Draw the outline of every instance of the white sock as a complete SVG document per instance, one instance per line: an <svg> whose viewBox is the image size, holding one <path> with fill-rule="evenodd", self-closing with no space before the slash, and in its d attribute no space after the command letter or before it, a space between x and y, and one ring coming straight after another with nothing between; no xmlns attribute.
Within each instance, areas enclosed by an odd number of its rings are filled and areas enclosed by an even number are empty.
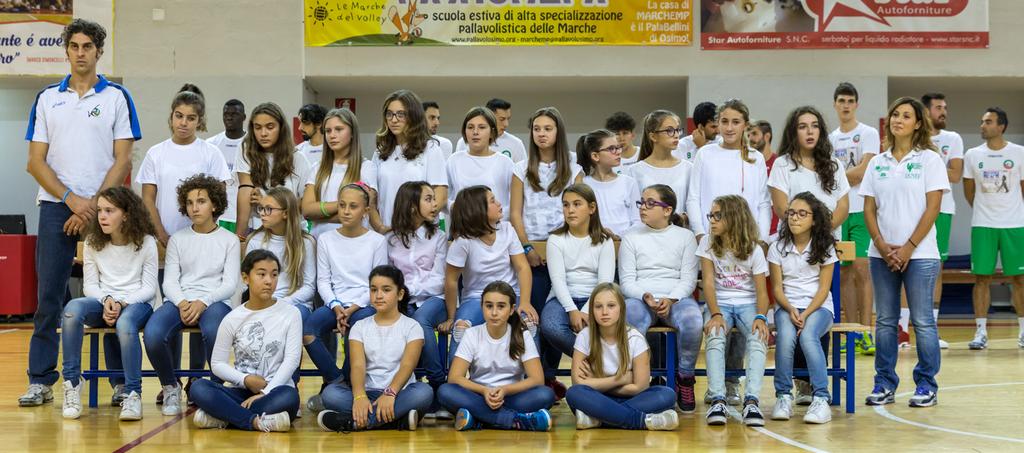
<svg viewBox="0 0 1024 453"><path fill-rule="evenodd" d="M1020 332L1019 336L1024 335L1024 317L1019 317L1018 320L1019 328L1019 332Z"/></svg>
<svg viewBox="0 0 1024 453"><path fill-rule="evenodd" d="M768 320L766 324L769 325L774 325L774 320L775 308L770 308L767 313L767 316L766 314Z"/></svg>
<svg viewBox="0 0 1024 453"><path fill-rule="evenodd" d="M899 325L905 331L909 331L909 326L910 312L909 308L901 308L900 312Z"/></svg>
<svg viewBox="0 0 1024 453"><path fill-rule="evenodd" d="M987 331L987 318L977 318L975 320L976 322L976 326L978 331L985 332Z"/></svg>
<svg viewBox="0 0 1024 453"><path fill-rule="evenodd" d="M937 324L938 319L939 309L937 308L933 308L933 318L936 322Z"/></svg>

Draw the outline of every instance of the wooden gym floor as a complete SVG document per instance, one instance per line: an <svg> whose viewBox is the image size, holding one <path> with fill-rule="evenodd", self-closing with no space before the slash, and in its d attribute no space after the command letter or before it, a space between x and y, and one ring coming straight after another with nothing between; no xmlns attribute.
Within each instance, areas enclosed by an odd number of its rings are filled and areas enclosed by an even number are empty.
<svg viewBox="0 0 1024 453"><path fill-rule="evenodd" d="M726 427L708 427L703 420L704 405L698 401L697 413L680 416L680 428L674 432L604 430L575 431L573 418L564 403L551 410L557 426L549 433L497 431L455 432L448 421L438 425L428 419L417 432L380 431L346 434L321 432L316 425L315 416L305 411L290 433L258 433L229 430L197 430L187 418L162 416L154 402L159 383L153 378L144 379L144 419L140 422L118 422L118 408L109 407L110 387L102 381L99 409L86 408L80 421L63 421L60 410L62 396L56 384L54 403L35 408L18 408L16 399L26 388L27 351L31 325L5 325L0 334L0 451L64 451L87 452L134 451L260 451L310 453L324 451L394 452L401 451L454 453L512 451L538 453L570 451L624 451L641 447L648 451L704 450L811 451L1023 451L1024 443L1017 403L1024 404L1024 350L1017 348L1015 317L989 321L990 345L987 351L969 351L966 345L974 333L971 319L945 320L940 324L941 337L952 344L943 354L938 407L911 410L906 400L913 391L912 370L916 360L915 349L901 351L898 371L902 381L896 404L879 409L863 406L863 397L872 388L873 358L860 356L857 360L858 406L854 416L833 407L833 421L825 426L805 425L800 421L805 408L799 408L793 420L785 422L768 421L764 429L749 429L732 419ZM775 400L771 379L765 379L762 392L762 408L767 414ZM303 400L319 389L320 379L306 378L299 384ZM698 400L707 386L703 377L697 383Z"/></svg>

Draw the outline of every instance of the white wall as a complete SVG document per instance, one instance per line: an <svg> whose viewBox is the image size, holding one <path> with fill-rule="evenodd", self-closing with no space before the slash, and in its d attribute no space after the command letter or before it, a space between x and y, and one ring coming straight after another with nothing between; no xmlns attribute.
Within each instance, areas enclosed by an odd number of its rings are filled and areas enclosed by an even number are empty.
<svg viewBox="0 0 1024 453"><path fill-rule="evenodd" d="M30 110L37 93L53 81L45 78L27 77L23 78L5 77L0 79L0 158L3 163L0 167L0 203L0 214L25 214L26 224L29 234L36 234L38 223L38 209L35 203L35 199L38 188L33 178L26 171L28 152L28 145L24 139Z"/></svg>

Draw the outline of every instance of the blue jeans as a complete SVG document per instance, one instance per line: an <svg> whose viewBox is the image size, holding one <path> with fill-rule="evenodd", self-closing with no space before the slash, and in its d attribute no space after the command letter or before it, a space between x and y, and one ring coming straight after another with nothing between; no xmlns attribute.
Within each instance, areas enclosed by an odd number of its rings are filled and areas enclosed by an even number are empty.
<svg viewBox="0 0 1024 453"><path fill-rule="evenodd" d="M440 297L431 297L422 303L419 307L409 306L408 315L420 324L424 333L424 342L420 358L419 366L425 370L425 375L432 388L437 388L447 380L446 371L442 363L435 333L435 328L447 319L446 307L444 299Z"/></svg>
<svg viewBox="0 0 1024 453"><path fill-rule="evenodd" d="M199 379L192 384L189 397L201 409L214 418L227 422L235 428L245 430L253 430L252 424L254 418L263 414L273 414L286 411L293 421L299 408L299 394L294 387L283 385L276 387L264 396L254 401L248 409L241 406L241 403L255 394L243 387L229 387L204 379Z"/></svg>
<svg viewBox="0 0 1024 453"><path fill-rule="evenodd" d="M871 258L870 267L877 313L876 327L875 385L895 392L900 381L895 369L898 354L897 329L900 308L901 288L905 288L910 312L910 320L914 327L918 362L914 369L913 376L916 385L931 391L937 391L936 375L940 369L941 361L936 322L933 315L933 291L939 270L940 261L936 259L911 259L905 272L892 272L882 258Z"/></svg>
<svg viewBox="0 0 1024 453"><path fill-rule="evenodd" d="M554 391L545 386L537 386L516 394L506 396L503 405L496 410L491 409L487 404L483 396L456 384L447 383L441 386L438 392L438 399L453 415L460 409L466 409L478 420L486 426L502 429L512 429L515 415L522 413L529 413L551 408L555 401Z"/></svg>
<svg viewBox="0 0 1024 453"><path fill-rule="evenodd" d="M56 383L59 375L56 369L61 340L57 333L65 303L70 299L68 284L76 251L78 236L69 236L64 233L63 226L73 213L65 204L43 201L39 205L39 214L37 244L35 253L37 280L37 308L33 319L34 328L29 347L29 364L27 372L30 383L50 386Z"/></svg>
<svg viewBox="0 0 1024 453"><path fill-rule="evenodd" d="M139 333L153 312L149 303L136 303L127 305L115 323L118 340L113 350L109 349L105 351L108 356L108 367L118 358L119 368L124 370L126 392L134 391L141 394L142 348L139 339ZM65 309L62 331L62 341L64 350L63 363L63 379L77 385L81 374L81 353L85 326L94 327L107 327L106 323L103 319L103 304L96 299L83 297L71 301ZM108 349L112 344L106 344Z"/></svg>
<svg viewBox="0 0 1024 453"><path fill-rule="evenodd" d="M752 329L757 311L756 303L738 305L720 305L726 332L714 332L707 337L706 348L707 373L709 390L713 400L725 400L725 349L728 332L735 326L747 340L747 347L746 388L745 399L752 399L758 402L765 368L766 352L767 346L754 333Z"/></svg>
<svg viewBox="0 0 1024 453"><path fill-rule="evenodd" d="M569 314L555 297L545 303L540 313L540 329L543 349L541 355L544 363L545 379L554 378L563 353L572 358L576 335L570 325ZM585 298L573 298L574 305L580 310L589 299Z"/></svg>
<svg viewBox="0 0 1024 453"><path fill-rule="evenodd" d="M646 428L644 415L658 413L673 408L675 404L675 391L665 386L652 386L637 394L629 397L622 397L600 392L586 385L574 385L567 390L566 399L570 406L571 411L579 410L591 417L599 420L604 424L619 428L637 430Z"/></svg>
<svg viewBox="0 0 1024 453"><path fill-rule="evenodd" d="M348 333L344 334L343 341L345 352L343 366L340 370L337 366L337 359L336 354L332 354L320 337L331 334L337 323L334 311L326 306L321 306L311 313L304 323L303 332L304 336L313 336L313 340L305 346L308 355L323 377L325 383L333 382L342 376L348 377L349 373L348 346ZM358 321L374 315L376 311L373 307L367 306L356 310L348 320L350 330Z"/></svg>
<svg viewBox="0 0 1024 453"><path fill-rule="evenodd" d="M642 301L637 299L626 299L626 321L640 332L646 334L647 330L658 321L664 322L677 330L678 373L684 376L693 376L703 334L703 320L700 308L692 298L688 297L683 299L679 299L670 309L669 319L657 319L655 311Z"/></svg>
<svg viewBox="0 0 1024 453"><path fill-rule="evenodd" d="M561 355L553 346L550 342L546 340L540 327L543 317L542 311L547 305L548 297L552 289L552 285L548 268L546 264L542 264L536 267L531 267L532 277L531 302L539 317L538 322L538 335L537 343L543 369L546 380L554 379L560 361Z"/></svg>
<svg viewBox="0 0 1024 453"><path fill-rule="evenodd" d="M162 385L173 385L178 382L174 374L175 364L171 346L176 343L181 331L185 326L181 319L180 312L176 304L167 301L155 311L147 324L144 339L147 355ZM232 308L225 302L214 302L208 306L200 316L198 323L205 351L205 359L208 363L211 358L221 320L229 314Z"/></svg>
<svg viewBox="0 0 1024 453"><path fill-rule="evenodd" d="M829 393L826 356L821 343L821 337L828 335L833 323L833 314L826 309L820 308L814 311L805 321L804 326L799 335L787 311L778 308L775 313L776 339L775 361L776 367L774 381L776 396L791 395L795 350L798 342L806 361L814 396L831 399ZM801 308L800 313L805 312Z"/></svg>
<svg viewBox="0 0 1024 453"><path fill-rule="evenodd" d="M413 382L397 393L394 403L394 421L403 420L410 411L416 410L421 418L424 414L427 408L432 404L434 397L433 391L429 385L421 382ZM325 408L339 413L347 420L352 420L352 413L354 398L352 390L349 386L341 383L331 383L321 393ZM368 419L367 429L382 427L395 427L394 422L385 424L376 418L376 412L371 405L371 412ZM382 390L374 389L366 389L366 394L371 402L375 402L382 394Z"/></svg>

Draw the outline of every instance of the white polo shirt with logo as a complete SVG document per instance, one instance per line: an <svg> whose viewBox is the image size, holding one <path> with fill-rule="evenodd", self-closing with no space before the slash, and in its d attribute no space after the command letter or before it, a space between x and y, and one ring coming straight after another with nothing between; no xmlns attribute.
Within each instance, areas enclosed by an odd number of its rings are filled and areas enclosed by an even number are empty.
<svg viewBox="0 0 1024 453"><path fill-rule="evenodd" d="M904 244L909 239L927 209L926 193L937 190L947 193L951 190L945 165L939 153L929 150L912 150L901 161L897 161L890 150L871 158L860 187L860 194L866 197L874 197L877 208L878 227L883 238L890 244ZM932 224L927 235L919 242L910 259L940 259L936 238L936 229ZM873 240L869 249L869 257L882 258Z"/></svg>
<svg viewBox="0 0 1024 453"><path fill-rule="evenodd" d="M930 137L938 150L947 168L951 160L964 158L964 147L962 138L958 133L946 130L940 130L939 134ZM943 195L940 211L940 213L951 214L955 214L955 201L951 191Z"/></svg>
<svg viewBox="0 0 1024 453"><path fill-rule="evenodd" d="M126 139L140 140L142 136L139 120L130 93L120 85L109 81L101 74L95 86L82 96L69 88L70 74L59 83L51 85L39 92L31 109L25 140L49 144L46 161L61 182L76 195L87 198L94 196L99 190L107 173L114 163L113 144L115 140ZM60 196L54 196L40 186L36 201L61 202Z"/></svg>

